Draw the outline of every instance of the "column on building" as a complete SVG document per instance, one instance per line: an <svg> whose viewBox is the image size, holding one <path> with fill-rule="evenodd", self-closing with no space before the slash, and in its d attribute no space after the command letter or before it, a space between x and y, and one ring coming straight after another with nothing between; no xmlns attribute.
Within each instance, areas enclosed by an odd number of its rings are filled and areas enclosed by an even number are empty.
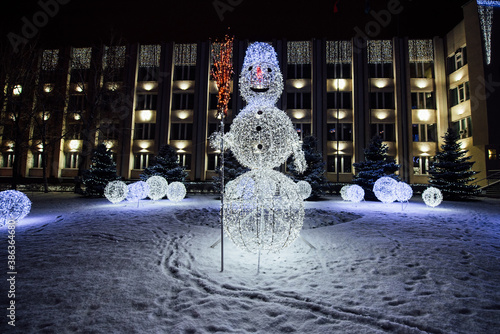
<svg viewBox="0 0 500 334"><path fill-rule="evenodd" d="M354 131L353 126L354 119L353 100L352 59L352 45L351 41L327 41L326 48L326 122L325 133L327 144L327 167L327 177L330 181L337 182L351 182L353 171L352 165L354 149L353 140L353 135Z"/></svg>

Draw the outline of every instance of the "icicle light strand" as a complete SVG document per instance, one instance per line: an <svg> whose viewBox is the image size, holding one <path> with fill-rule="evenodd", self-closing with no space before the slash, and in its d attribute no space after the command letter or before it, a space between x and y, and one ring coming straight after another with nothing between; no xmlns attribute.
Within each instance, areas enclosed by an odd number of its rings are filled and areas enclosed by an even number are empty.
<svg viewBox="0 0 500 334"><path fill-rule="evenodd" d="M139 66L142 67L159 67L160 65L161 46L159 45L141 45Z"/></svg>

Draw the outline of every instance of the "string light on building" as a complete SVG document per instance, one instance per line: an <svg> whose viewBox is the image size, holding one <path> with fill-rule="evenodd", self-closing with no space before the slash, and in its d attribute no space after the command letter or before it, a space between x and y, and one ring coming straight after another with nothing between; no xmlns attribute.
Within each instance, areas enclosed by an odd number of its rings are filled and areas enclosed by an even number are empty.
<svg viewBox="0 0 500 334"><path fill-rule="evenodd" d="M288 64L311 64L312 46L311 41L288 41L287 44L287 56Z"/></svg>
<svg viewBox="0 0 500 334"><path fill-rule="evenodd" d="M480 19L481 27L483 35L484 45L486 56L486 63L489 65L491 62L491 43L492 35L493 13L493 7L500 7L500 1L485 1L477 0L478 7L478 11Z"/></svg>
<svg viewBox="0 0 500 334"><path fill-rule="evenodd" d="M167 193L167 191L168 183L164 177L157 175L149 177L146 181L146 182L149 186L149 190L148 197L154 201L158 200L164 197Z"/></svg>
<svg viewBox="0 0 500 334"><path fill-rule="evenodd" d="M352 43L349 41L326 41L326 60L327 64L350 64L352 61Z"/></svg>
<svg viewBox="0 0 500 334"><path fill-rule="evenodd" d="M371 64L388 63L392 63L393 58L392 51L392 42L389 40L368 40L367 42L368 62Z"/></svg>
<svg viewBox="0 0 500 334"><path fill-rule="evenodd" d="M122 181L110 181L106 186L104 190L104 194L107 199L112 203L115 204L120 202L127 198L128 188L126 184Z"/></svg>
<svg viewBox="0 0 500 334"><path fill-rule="evenodd" d="M141 45L140 51L139 64L140 67L159 67L160 65L161 45Z"/></svg>
<svg viewBox="0 0 500 334"><path fill-rule="evenodd" d="M422 198L424 202L427 206L434 207L438 206L442 202L443 198L441 191L437 188L433 187L428 187L422 194Z"/></svg>
<svg viewBox="0 0 500 334"><path fill-rule="evenodd" d="M168 185L167 189L167 193L166 193L168 200L175 202L179 202L183 200L185 198L186 194L186 189L183 183L179 182L172 182L172 183Z"/></svg>
<svg viewBox="0 0 500 334"><path fill-rule="evenodd" d="M71 65L72 69L90 69L91 63L91 58L92 50L89 46L88 48L73 48L72 53Z"/></svg>
<svg viewBox="0 0 500 334"><path fill-rule="evenodd" d="M112 47L105 46L105 48L103 58L103 64L104 68L123 68L125 65L125 59L126 47L124 46L110 46Z"/></svg>
<svg viewBox="0 0 500 334"><path fill-rule="evenodd" d="M415 62L434 62L434 55L433 40L408 40L409 54L409 59L410 63Z"/></svg>
<svg viewBox="0 0 500 334"><path fill-rule="evenodd" d="M196 65L197 53L197 44L176 44L175 47L175 52L174 56L175 60L175 65L189 65L191 66Z"/></svg>
<svg viewBox="0 0 500 334"><path fill-rule="evenodd" d="M57 49L53 50L44 50L42 56L42 70L48 71L56 69L58 64L59 56L59 51L60 50Z"/></svg>
<svg viewBox="0 0 500 334"><path fill-rule="evenodd" d="M19 191L13 190L8 190L0 192L0 226L1 226L12 220L18 221L28 215L31 209L31 202L27 196L23 193Z"/></svg>
<svg viewBox="0 0 500 334"><path fill-rule="evenodd" d="M396 199L395 188L398 183L399 182L389 177L381 177L374 183L373 191L376 197L382 202L387 204L395 201Z"/></svg>

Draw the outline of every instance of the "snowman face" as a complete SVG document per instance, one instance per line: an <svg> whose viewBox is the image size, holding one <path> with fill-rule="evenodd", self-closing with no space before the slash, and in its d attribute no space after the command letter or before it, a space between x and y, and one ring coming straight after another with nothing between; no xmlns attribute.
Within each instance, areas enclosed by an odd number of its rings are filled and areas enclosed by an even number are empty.
<svg viewBox="0 0 500 334"><path fill-rule="evenodd" d="M249 103L275 104L279 98L283 90L283 79L279 67L275 51L268 43L253 43L247 50L244 61L243 67L240 78L240 88L242 97Z"/></svg>
<svg viewBox="0 0 500 334"><path fill-rule="evenodd" d="M284 112L275 107L269 106L261 106L256 109L249 105L235 118L231 126L232 142L231 149L239 162L243 165L252 169L272 168L279 167L293 152L293 146L297 137L290 119Z"/></svg>

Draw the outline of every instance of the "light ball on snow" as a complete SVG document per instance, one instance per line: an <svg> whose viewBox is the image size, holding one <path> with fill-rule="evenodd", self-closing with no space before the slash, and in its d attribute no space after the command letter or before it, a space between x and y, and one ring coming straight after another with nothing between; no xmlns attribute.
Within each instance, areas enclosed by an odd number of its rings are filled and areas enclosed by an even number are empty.
<svg viewBox="0 0 500 334"><path fill-rule="evenodd" d="M310 184L307 182L302 180L298 182L297 183L299 194L303 200L304 198L304 200L310 197L312 192L312 188Z"/></svg>
<svg viewBox="0 0 500 334"><path fill-rule="evenodd" d="M398 182L395 188L395 190L396 200L400 202L406 202L410 200L413 195L413 191L411 187L411 186L404 182Z"/></svg>
<svg viewBox="0 0 500 334"><path fill-rule="evenodd" d="M107 184L104 190L104 194L107 199L114 204L122 201L127 197L128 189L127 185L122 181L112 181Z"/></svg>
<svg viewBox="0 0 500 334"><path fill-rule="evenodd" d="M347 191L350 187L350 185L346 185L342 187L340 191L341 198L345 201L348 201L349 200L347 196Z"/></svg>
<svg viewBox="0 0 500 334"><path fill-rule="evenodd" d="M130 201L137 201L143 199L144 199L148 196L149 190L149 186L146 182L142 181L139 181L128 185L128 189L127 200Z"/></svg>
<svg viewBox="0 0 500 334"><path fill-rule="evenodd" d="M0 192L0 226L7 223L12 220L18 221L28 215L31 209L31 202L27 196L23 193L19 191L13 190L8 190Z"/></svg>
<svg viewBox="0 0 500 334"><path fill-rule="evenodd" d="M167 186L167 197L170 201L177 202L178 202L185 198L186 194L186 189L183 183L179 182L173 182Z"/></svg>
<svg viewBox="0 0 500 334"><path fill-rule="evenodd" d="M380 177L375 183L373 189L375 195L381 202L386 203L393 203L396 199L395 188L398 182L392 178L388 177Z"/></svg>
<svg viewBox="0 0 500 334"><path fill-rule="evenodd" d="M149 190L148 197L153 200L158 200L162 198L166 195L167 191L168 183L164 177L157 175L148 178L146 181L149 187Z"/></svg>
<svg viewBox="0 0 500 334"><path fill-rule="evenodd" d="M438 206L442 202L443 198L441 191L437 188L433 187L428 187L422 194L422 198L424 202L427 206L434 207Z"/></svg>
<svg viewBox="0 0 500 334"><path fill-rule="evenodd" d="M364 199L365 193L364 189L360 186L358 185L350 185L346 192L346 198L351 201L355 203L359 203L360 202Z"/></svg>

